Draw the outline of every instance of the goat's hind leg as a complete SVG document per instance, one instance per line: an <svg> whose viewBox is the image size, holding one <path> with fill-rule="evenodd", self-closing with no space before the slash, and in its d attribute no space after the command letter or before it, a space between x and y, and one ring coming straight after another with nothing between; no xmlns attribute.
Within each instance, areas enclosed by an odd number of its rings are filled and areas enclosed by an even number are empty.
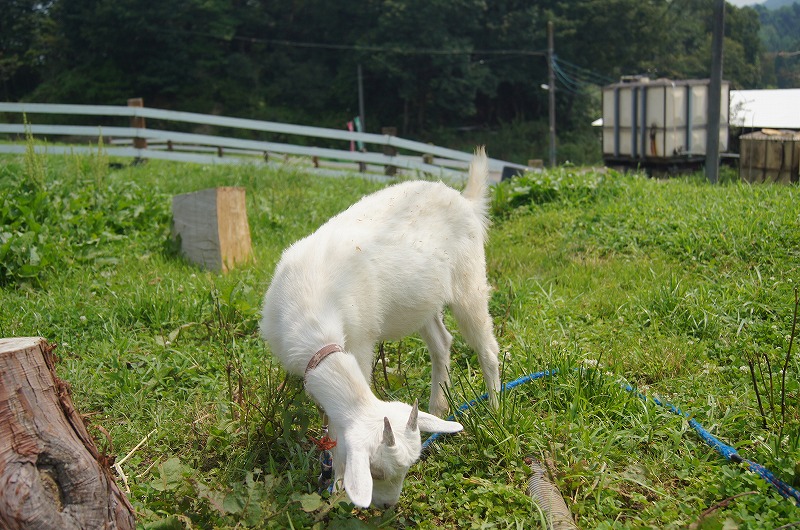
<svg viewBox="0 0 800 530"><path fill-rule="evenodd" d="M466 289L450 304L450 308L459 326L459 330L467 342L477 354L479 362L487 389L490 403L495 409L499 404L498 400L500 389L499 366L499 347L494 335L492 318L488 310L488 297L489 287L484 283L481 288Z"/></svg>
<svg viewBox="0 0 800 530"><path fill-rule="evenodd" d="M452 342L452 337L444 325L441 313L437 313L419 332L428 347L432 365L432 372L431 393L429 410L431 414L441 417L448 411L448 404L444 389L450 387L450 349Z"/></svg>

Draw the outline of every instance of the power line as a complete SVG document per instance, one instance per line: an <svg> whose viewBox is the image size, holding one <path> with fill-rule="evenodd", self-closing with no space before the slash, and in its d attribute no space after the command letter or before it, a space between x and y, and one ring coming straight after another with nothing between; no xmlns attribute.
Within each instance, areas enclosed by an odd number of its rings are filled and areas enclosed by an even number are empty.
<svg viewBox="0 0 800 530"><path fill-rule="evenodd" d="M559 82L561 83L566 91L577 95L582 89L591 88L599 86L603 86L613 81L612 79L564 60L554 57L553 60L553 69Z"/></svg>
<svg viewBox="0 0 800 530"><path fill-rule="evenodd" d="M576 77L586 82L597 85L605 85L614 82L613 78L604 75L582 67L560 58L556 58L563 71L571 72L575 78Z"/></svg>
<svg viewBox="0 0 800 530"><path fill-rule="evenodd" d="M487 50L460 48L443 49L437 48L407 48L396 46L379 46L348 44L322 43L313 42L238 36L224 37L209 33L186 30L171 30L170 33L180 33L206 37L226 41L237 41L262 44L269 44L294 48L323 49L345 51L358 51L384 53L403 55L466 55L511 56L546 56L546 50L507 49Z"/></svg>

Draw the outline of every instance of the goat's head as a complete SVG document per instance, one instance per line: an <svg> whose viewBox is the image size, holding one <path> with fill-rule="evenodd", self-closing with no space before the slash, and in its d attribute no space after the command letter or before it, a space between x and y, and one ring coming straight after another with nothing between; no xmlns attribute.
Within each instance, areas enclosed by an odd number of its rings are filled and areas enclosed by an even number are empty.
<svg viewBox="0 0 800 530"><path fill-rule="evenodd" d="M411 465L419 459L421 452L421 431L430 432L453 433L461 431L463 427L459 422L447 421L419 410L416 402L413 407L401 402L389 402L377 401L364 416L355 418L347 425L340 426L341 431L337 433L337 444L334 455L334 463L337 479L342 477L345 490L352 503L360 507L373 506L383 508L396 504L399 499L404 479Z"/></svg>

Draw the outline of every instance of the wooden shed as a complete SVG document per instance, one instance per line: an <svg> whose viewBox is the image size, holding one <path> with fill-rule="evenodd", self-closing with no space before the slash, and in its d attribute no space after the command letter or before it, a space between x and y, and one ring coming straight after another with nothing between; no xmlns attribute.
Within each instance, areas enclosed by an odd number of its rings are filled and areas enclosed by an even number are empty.
<svg viewBox="0 0 800 530"><path fill-rule="evenodd" d="M763 182L796 183L800 178L800 132L785 130L762 129L761 131L754 132L740 136L740 178L749 182Z"/></svg>

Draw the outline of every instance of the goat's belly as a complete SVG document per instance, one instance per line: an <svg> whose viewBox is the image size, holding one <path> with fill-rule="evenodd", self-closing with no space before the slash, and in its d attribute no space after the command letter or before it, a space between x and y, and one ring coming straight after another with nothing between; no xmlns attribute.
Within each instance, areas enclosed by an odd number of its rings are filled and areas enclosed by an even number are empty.
<svg viewBox="0 0 800 530"><path fill-rule="evenodd" d="M413 333L418 331L441 312L445 303L443 297L435 296L425 299L421 299L410 292L400 293L400 298L395 299L387 308L386 299L383 300L384 310L379 313L381 321L378 327L381 331L380 340L398 340Z"/></svg>
<svg viewBox="0 0 800 530"><path fill-rule="evenodd" d="M406 327L402 326L393 326L385 331L378 340L378 342L383 341L398 341L408 336L409 336L423 328L424 321L421 323L412 324Z"/></svg>

